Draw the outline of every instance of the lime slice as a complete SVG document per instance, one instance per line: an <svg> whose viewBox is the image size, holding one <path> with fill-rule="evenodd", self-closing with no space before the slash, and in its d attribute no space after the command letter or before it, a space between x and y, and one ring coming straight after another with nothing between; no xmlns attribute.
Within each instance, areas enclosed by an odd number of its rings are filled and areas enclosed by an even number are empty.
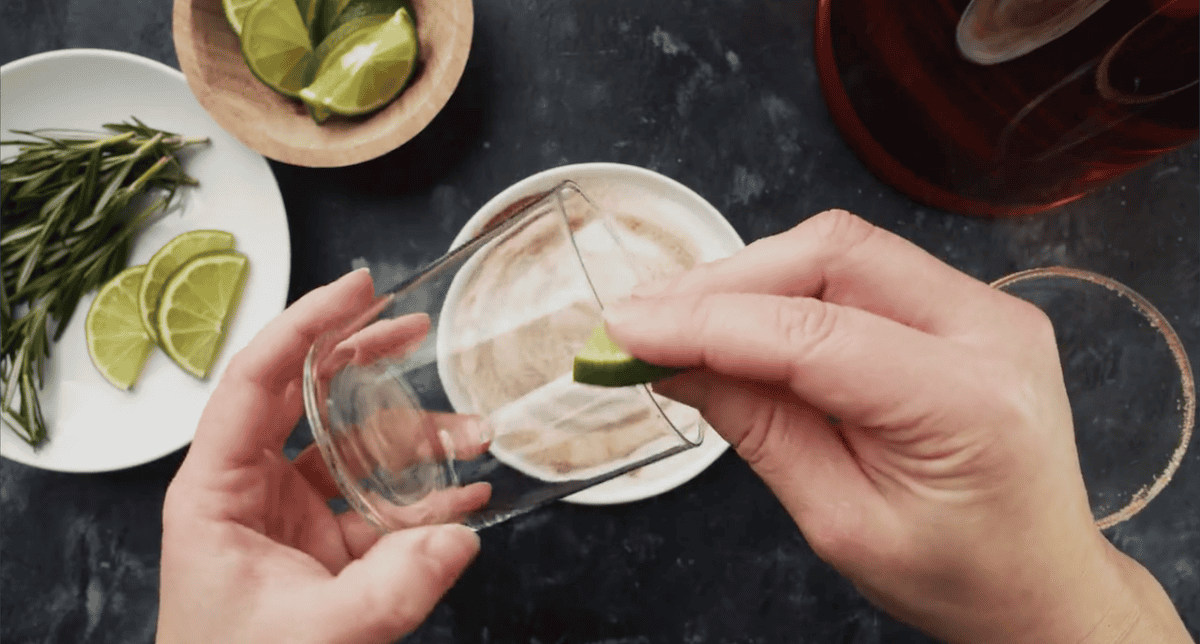
<svg viewBox="0 0 1200 644"><path fill-rule="evenodd" d="M124 390L130 389L137 381L154 344L141 324L137 296L146 266L129 267L119 273L101 288L91 305L85 320L85 335L89 354L98 371L113 385Z"/></svg>
<svg viewBox="0 0 1200 644"><path fill-rule="evenodd" d="M594 331L581 351L574 357L573 370L573 380L578 383L610 387L620 387L654 382L680 373L681 369L650 364L628 354L609 338L603 325L599 325Z"/></svg>
<svg viewBox="0 0 1200 644"><path fill-rule="evenodd" d="M157 333L154 316L163 286L169 276L190 259L202 253L233 249L235 244L234 236L229 232L217 230L196 230L184 233L174 238L157 251L146 265L146 269L138 291L138 301L141 322L153 341L157 341Z"/></svg>
<svg viewBox="0 0 1200 644"><path fill-rule="evenodd" d="M223 8L227 19L236 34L241 34L244 21L246 15L252 7L259 0L223 0Z"/></svg>
<svg viewBox="0 0 1200 644"><path fill-rule="evenodd" d="M235 251L217 251L196 256L182 265L165 283L155 318L161 346L170 357L185 370L199 378L205 378L214 364L224 340L229 321L237 307L245 283L249 259Z"/></svg>
<svg viewBox="0 0 1200 644"><path fill-rule="evenodd" d="M254 75L274 90L291 97L296 97L309 80L315 63L309 30L295 0L258 0L245 15L241 36L241 49L247 64Z"/></svg>
<svg viewBox="0 0 1200 644"><path fill-rule="evenodd" d="M371 112L391 101L403 88L411 76L414 68L418 49L415 26L407 10L402 8L378 26L360 29L334 46L320 63L312 84L299 91L300 98L310 105L322 107L338 114L353 116Z"/></svg>

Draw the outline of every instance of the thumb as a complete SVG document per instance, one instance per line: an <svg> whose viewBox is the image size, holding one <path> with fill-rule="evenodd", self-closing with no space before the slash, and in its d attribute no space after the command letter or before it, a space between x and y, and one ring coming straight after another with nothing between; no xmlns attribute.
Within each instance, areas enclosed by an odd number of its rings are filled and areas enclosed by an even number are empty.
<svg viewBox="0 0 1200 644"><path fill-rule="evenodd" d="M473 530L461 525L443 525L409 529L386 534L361 558L346 566L334 581L334 601L336 616L320 623L330 631L317 640L342 644L389 644L416 629L455 582L480 550L480 539Z"/></svg>

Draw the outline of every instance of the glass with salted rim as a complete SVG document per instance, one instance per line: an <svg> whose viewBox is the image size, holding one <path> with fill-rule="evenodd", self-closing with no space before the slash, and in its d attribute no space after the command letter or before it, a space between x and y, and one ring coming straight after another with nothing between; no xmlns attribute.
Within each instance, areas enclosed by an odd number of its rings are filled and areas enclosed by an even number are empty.
<svg viewBox="0 0 1200 644"><path fill-rule="evenodd" d="M1097 527L1107 529L1136 515L1168 485L1182 461L1190 441L1196 412L1196 397L1192 369L1180 339L1165 317L1143 296L1120 282L1096 273L1068 267L1047 267L1015 272L992 283L995 288L1036 305L1047 315L1053 326L1073 420L1079 463Z"/></svg>
<svg viewBox="0 0 1200 644"><path fill-rule="evenodd" d="M572 359L601 320L602 308L625 297L635 285L683 270L668 251L601 210L571 181L522 203L514 212L381 297L350 324L317 339L304 364L304 400L316 443L348 503L378 528L387 530L458 521L478 530L699 445L705 431L698 411L653 394L646 385L606 389L572 382Z"/></svg>

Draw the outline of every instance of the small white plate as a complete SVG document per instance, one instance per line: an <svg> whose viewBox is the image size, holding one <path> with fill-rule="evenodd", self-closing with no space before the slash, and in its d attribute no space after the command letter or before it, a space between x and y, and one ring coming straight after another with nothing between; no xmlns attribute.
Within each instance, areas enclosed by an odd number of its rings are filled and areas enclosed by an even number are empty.
<svg viewBox="0 0 1200 644"><path fill-rule="evenodd" d="M36 452L7 426L0 428L0 455L39 468L68 472L112 471L145 463L180 449L192 440L202 409L231 357L285 307L290 275L290 240L282 197L267 162L221 129L194 98L181 72L153 60L126 53L91 49L70 49L34 55L0 67L0 129L7 140L11 129L66 128L101 130L103 124L126 121L135 116L152 127L186 135L211 137L211 144L197 147L184 161L184 168L201 186L180 191L182 204L141 233L132 251L130 266L146 262L159 247L181 232L203 228L225 229L235 234L238 249L250 258L250 274L217 364L205 382L188 375L158 349L152 354L132 392L122 392L105 381L91 363L82 326L94 293L84 296L59 343L52 344L40 400L50 439ZM5 146L4 155L16 155L18 148Z"/></svg>
<svg viewBox="0 0 1200 644"><path fill-rule="evenodd" d="M524 198L543 193L566 180L574 181L599 208L612 212L634 213L650 218L670 229L689 231L701 250L700 262L707 262L734 254L746 245L733 227L714 207L692 190L672 179L640 167L610 163L585 163L554 168L531 176L513 185L490 200L470 219L452 242L451 249L458 247L480 233L484 225L511 205ZM703 442L697 447L564 498L568 502L587 505L605 505L638 501L666 492L692 479L720 457L729 445L705 423ZM453 391L447 391L452 400L456 397Z"/></svg>

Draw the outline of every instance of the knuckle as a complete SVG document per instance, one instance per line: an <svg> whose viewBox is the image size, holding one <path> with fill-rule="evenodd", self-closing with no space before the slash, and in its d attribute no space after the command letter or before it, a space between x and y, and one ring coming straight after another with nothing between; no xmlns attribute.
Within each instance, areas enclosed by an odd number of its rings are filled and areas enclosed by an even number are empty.
<svg viewBox="0 0 1200 644"><path fill-rule="evenodd" d="M829 343L835 334L838 324L839 308L814 299L794 299L776 308L774 322L778 335L795 354L806 355Z"/></svg>
<svg viewBox="0 0 1200 644"><path fill-rule="evenodd" d="M825 246L843 252L861 244L876 234L880 229L860 217L842 209L834 209L822 212L812 218L812 223L815 233Z"/></svg>

